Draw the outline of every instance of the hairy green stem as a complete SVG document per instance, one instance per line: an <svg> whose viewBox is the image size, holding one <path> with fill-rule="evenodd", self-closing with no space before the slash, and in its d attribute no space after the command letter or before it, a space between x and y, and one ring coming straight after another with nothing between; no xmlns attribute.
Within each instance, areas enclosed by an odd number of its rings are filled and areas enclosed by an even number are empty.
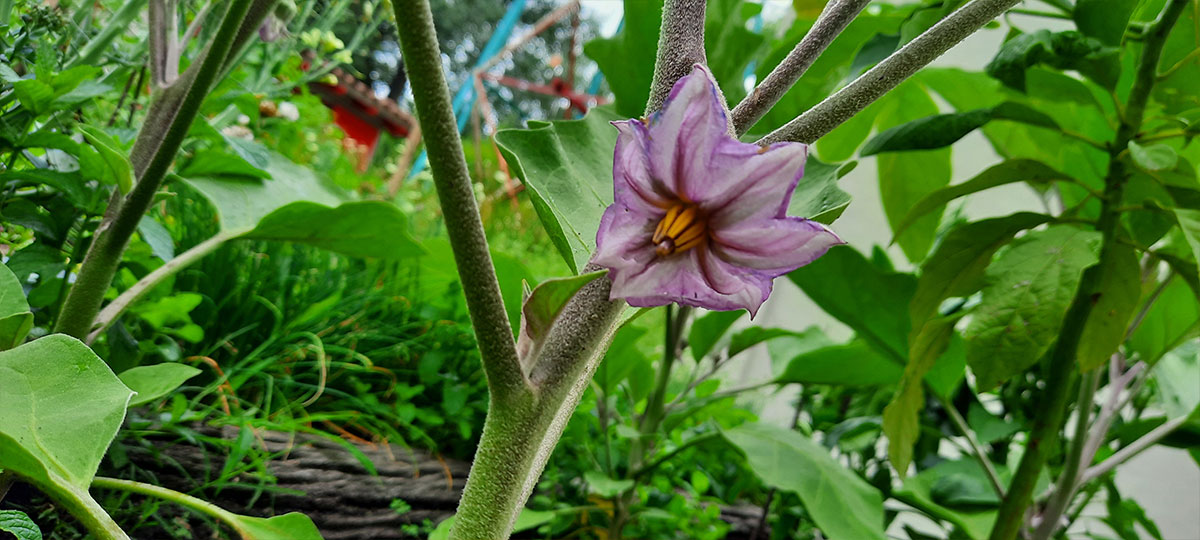
<svg viewBox="0 0 1200 540"><path fill-rule="evenodd" d="M149 208L207 94L215 83L216 76L230 49L235 34L244 21L251 0L233 0L229 5L215 38L203 54L203 60L197 62L194 76L178 81L185 84L183 97L159 141L159 126L153 126L139 133L138 141L155 138L156 148L143 169L137 171L138 181L128 195L122 199L119 192L115 192L105 216L82 263L75 283L67 297L54 330L81 339L89 332L105 293L110 285L126 248L142 217Z"/></svg>
<svg viewBox="0 0 1200 540"><path fill-rule="evenodd" d="M645 111L646 116L657 111L662 107L676 81L689 73L694 64L707 64L704 43L705 0L666 0L664 6L654 74L649 98Z"/></svg>
<svg viewBox="0 0 1200 540"><path fill-rule="evenodd" d="M784 141L812 143L850 118L986 24L1017 4L1021 0L973 0L943 19L846 86L790 122L759 140L760 145Z"/></svg>
<svg viewBox="0 0 1200 540"><path fill-rule="evenodd" d="M822 53L841 33L869 2L869 0L836 0L827 5L813 26L793 49L731 112L730 116L736 135L741 136L766 114L803 75Z"/></svg>
<svg viewBox="0 0 1200 540"><path fill-rule="evenodd" d="M180 254L145 276L102 309L95 319L94 328L84 342L91 344L130 306L160 283L214 251L237 235L227 232L221 232Z"/></svg>
<svg viewBox="0 0 1200 540"><path fill-rule="evenodd" d="M512 332L504 306L476 202L452 107L428 0L393 1L401 45L439 199L466 300L479 345L490 392L501 400L526 393L529 386L519 362Z"/></svg>
<svg viewBox="0 0 1200 540"><path fill-rule="evenodd" d="M1055 444L1065 416L1078 345L1086 322L1094 306L1106 270L1103 265L1096 265L1085 270L1055 345L1050 354L1048 374L1043 392L1043 399L1026 444L1026 450L1000 507L990 540L1012 540L1018 535L1038 476L1051 449ZM1116 246L1115 236L1119 213L1115 210L1120 205L1125 184L1129 174L1120 155L1141 129L1146 106L1156 78L1160 58L1167 36L1190 0L1169 0L1164 10L1146 33L1129 99L1114 141L1109 148L1110 159L1097 229L1103 237L1099 261L1109 260L1110 253Z"/></svg>

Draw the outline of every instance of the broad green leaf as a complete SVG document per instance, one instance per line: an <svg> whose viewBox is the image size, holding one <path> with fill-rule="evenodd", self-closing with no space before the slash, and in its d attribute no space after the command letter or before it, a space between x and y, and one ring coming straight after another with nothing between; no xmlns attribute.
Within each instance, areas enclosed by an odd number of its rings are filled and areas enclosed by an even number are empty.
<svg viewBox="0 0 1200 540"><path fill-rule="evenodd" d="M140 221L137 229L140 237L144 241L150 246L153 254L164 262L168 262L175 257L175 248L173 239L165 227L149 215L144 215Z"/></svg>
<svg viewBox="0 0 1200 540"><path fill-rule="evenodd" d="M518 354L523 360L531 358L536 355L562 310L581 288L604 275L608 271L597 271L570 277L548 280L535 287L523 304L521 323L517 346Z"/></svg>
<svg viewBox="0 0 1200 540"><path fill-rule="evenodd" d="M1128 143L1128 149L1133 160L1136 165L1147 171L1154 172L1174 169L1179 160L1178 154L1174 148L1168 145L1161 143L1152 144L1143 146L1132 140Z"/></svg>
<svg viewBox="0 0 1200 540"><path fill-rule="evenodd" d="M201 372L199 369L187 365L175 363L164 363L155 365L134 367L121 373L119 377L124 384L136 393L128 405L131 407L143 405L165 396L188 380Z"/></svg>
<svg viewBox="0 0 1200 540"><path fill-rule="evenodd" d="M36 117L49 110L50 105L54 98L54 92L51 86L42 81L34 79L25 79L13 83L13 91L18 101Z"/></svg>
<svg viewBox="0 0 1200 540"><path fill-rule="evenodd" d="M716 0L708 2L705 14L705 30L704 34L707 64L731 108L745 96L744 81L747 66L756 59L757 53L766 41L763 35L747 29L747 20L761 12L762 6L738 0Z"/></svg>
<svg viewBox="0 0 1200 540"><path fill-rule="evenodd" d="M723 435L747 456L747 464L767 485L797 494L814 523L828 538L864 540L885 539L882 497L878 491L832 457L825 448L798 432L765 424L753 423L722 431Z"/></svg>
<svg viewBox="0 0 1200 540"><path fill-rule="evenodd" d="M514 524L513 533L519 532L535 528L550 522L557 515L551 511L539 511L523 508L517 517ZM452 515L439 523L435 529L429 535L428 540L448 540L451 528L456 517Z"/></svg>
<svg viewBox="0 0 1200 540"><path fill-rule="evenodd" d="M632 479L624 479L618 480L610 477L600 471L594 470L587 470L584 475L584 479L588 486L588 492L595 495L605 498L613 498L633 488L635 484Z"/></svg>
<svg viewBox="0 0 1200 540"><path fill-rule="evenodd" d="M645 110L652 81L660 30L663 2L659 0L625 0L623 26L612 38L596 38L584 44L584 53L597 63L615 97L615 110L627 118L641 117ZM611 138L615 140L615 132Z"/></svg>
<svg viewBox="0 0 1200 540"><path fill-rule="evenodd" d="M994 507L997 499L981 466L974 459L962 458L954 461L944 461L909 478L892 494L896 499L917 508L931 516L948 521L957 526L972 540L985 540L990 533L996 514ZM1034 491L1041 494L1050 485L1049 476L1044 472L1038 477ZM1007 484L1012 475L1003 465L997 465L997 471L1002 483Z"/></svg>
<svg viewBox="0 0 1200 540"><path fill-rule="evenodd" d="M980 442L988 444L1002 440L1021 431L1022 427L1018 424L993 415L978 403L973 402L969 407L967 417L967 424Z"/></svg>
<svg viewBox="0 0 1200 540"><path fill-rule="evenodd" d="M43 537L40 528L24 512L17 510L0 510L0 531L11 533L18 540L42 540Z"/></svg>
<svg viewBox="0 0 1200 540"><path fill-rule="evenodd" d="M987 169L967 181L940 189L929 194L914 204L906 215L894 229L896 236L900 235L910 226L927 213L938 210L954 199L1003 185L1020 182L1027 182L1037 187L1041 187L1050 182L1059 180L1070 181L1070 177L1039 162L1025 159L1014 159L1002 162Z"/></svg>
<svg viewBox="0 0 1200 540"><path fill-rule="evenodd" d="M929 194L949 184L951 177L950 148L882 154L877 156L880 193L888 223L895 230L912 206ZM922 86L910 80L894 89L887 104L879 113L876 127L885 128L937 114L937 106ZM929 213L908 226L903 234L897 235L897 242L910 261L917 262L923 259L933 243L941 216L941 208Z"/></svg>
<svg viewBox="0 0 1200 540"><path fill-rule="evenodd" d="M1111 355L1124 341L1128 325L1137 307L1141 291L1141 269L1134 248L1117 242L1107 260L1101 261L1102 272L1098 289L1100 293L1084 326L1077 352L1080 371L1088 371L1106 364Z"/></svg>
<svg viewBox="0 0 1200 540"><path fill-rule="evenodd" d="M1138 3L1138 0L1078 0L1072 12L1076 25L1081 32L1100 41L1106 45L1115 46L1120 45L1133 10Z"/></svg>
<svg viewBox="0 0 1200 540"><path fill-rule="evenodd" d="M502 130L496 134L497 144L515 174L522 179L543 225L561 254L575 273L582 269L594 250L596 233L604 210L613 200L613 152L618 132L608 122L621 119L611 108L593 108L584 119L541 123L531 129L514 129Z"/></svg>
<svg viewBox="0 0 1200 540"><path fill-rule="evenodd" d="M933 368L937 360L946 350L954 333L954 327L960 315L934 319L923 324L921 330L911 342L908 362L904 367L902 375L898 378L899 384L891 401L884 409L882 423L883 430L888 438L888 458L901 477L906 475L912 458L913 448L919 435L919 413L924 405L924 379Z"/></svg>
<svg viewBox="0 0 1200 540"><path fill-rule="evenodd" d="M806 218L826 224L830 224L837 219L851 202L851 196L837 186L837 180L846 173L841 171L843 165L825 163L810 154L807 159L803 176L797 184L789 204L788 215Z"/></svg>
<svg viewBox="0 0 1200 540"><path fill-rule="evenodd" d="M951 145L990 120L990 111L985 108L966 112L935 115L911 121L888 129L876 135L861 149L860 155L864 157L884 152L936 149Z"/></svg>
<svg viewBox="0 0 1200 540"><path fill-rule="evenodd" d="M27 182L31 184L49 186L63 193L74 204L79 207L86 207L89 200L88 188L84 185L85 181L78 171L70 172L64 172L41 169L26 169L22 170L10 170L0 173L0 181L9 182Z"/></svg>
<svg viewBox="0 0 1200 540"><path fill-rule="evenodd" d="M346 196L308 168L296 164L277 154L263 150L267 164L264 168L271 176L270 180L243 177L186 178L186 182L207 198L216 209L223 234L231 239L238 238L299 242L358 257L400 258L421 255L424 251L408 231L407 219L400 209L389 203L381 201L349 201Z"/></svg>
<svg viewBox="0 0 1200 540"><path fill-rule="evenodd" d="M20 281L7 266L0 264L0 351L10 349L22 343L32 327L33 317L28 304Z"/></svg>
<svg viewBox="0 0 1200 540"><path fill-rule="evenodd" d="M647 332L645 328L632 324L621 327L616 333L614 338L596 372L594 378L606 395L612 394L620 383L628 377L640 366L648 366L650 362L638 347L638 343Z"/></svg>
<svg viewBox="0 0 1200 540"><path fill-rule="evenodd" d="M1195 342L1168 352L1156 365L1152 375L1155 379L1157 389L1156 396L1159 406L1169 419L1192 415L1200 415L1200 351Z"/></svg>
<svg viewBox="0 0 1200 540"><path fill-rule="evenodd" d="M1152 365L1166 353L1197 334L1200 329L1200 305L1183 279L1171 279L1157 299L1147 312L1141 323L1130 338L1128 345L1142 360Z"/></svg>
<svg viewBox="0 0 1200 540"><path fill-rule="evenodd" d="M1173 70L1166 77L1154 85L1152 97L1159 103L1163 104L1167 113L1175 113L1200 107L1200 55L1193 54L1200 43L1200 31L1197 27L1199 15L1194 4L1190 4L1185 9L1168 36L1163 48L1159 64L1159 71ZM1152 18L1158 15L1160 3L1148 2L1142 4L1155 10Z"/></svg>
<svg viewBox="0 0 1200 540"><path fill-rule="evenodd" d="M752 326L738 332L731 337L727 356L732 357L760 343L780 337L794 335L795 333L788 330L777 328L766 328L758 326Z"/></svg>
<svg viewBox="0 0 1200 540"><path fill-rule="evenodd" d="M883 356L861 340L855 340L843 345L835 345L801 353L791 358L784 372L772 382L779 384L824 384L848 386L880 386L893 384L900 379L902 367L894 361Z"/></svg>
<svg viewBox="0 0 1200 540"><path fill-rule="evenodd" d="M1200 209L1182 208L1174 208L1172 211L1184 237L1192 251L1193 256L1200 261Z"/></svg>
<svg viewBox="0 0 1200 540"><path fill-rule="evenodd" d="M206 150L197 153L179 173L184 178L198 177L237 177L258 178L268 180L272 178L270 173L253 165L240 156L218 150Z"/></svg>
<svg viewBox="0 0 1200 540"><path fill-rule="evenodd" d="M0 416L0 467L16 474L37 487L74 513L103 511L88 494L88 488L102 458L121 425L132 393L86 345L71 337L54 334L0 353L0 409L6 412Z"/></svg>
<svg viewBox="0 0 1200 540"><path fill-rule="evenodd" d="M1008 378L1021 372L1038 361L1054 341L1084 269L1096 263L1100 233L1060 225L1031 233L1017 240L988 267L981 300L965 333L967 341L967 361L976 375L978 388L984 390L993 388Z"/></svg>
<svg viewBox="0 0 1200 540"><path fill-rule="evenodd" d="M1107 89L1115 86L1120 73L1120 66L1115 49L1106 46L1098 40L1086 36L1077 31L1052 32L1044 29L1033 32L1021 34L1007 41L985 69L987 74L999 80L1009 87L1022 92L1026 91L1026 70L1036 65L1043 64L1059 69L1075 69Z"/></svg>
<svg viewBox="0 0 1200 540"><path fill-rule="evenodd" d="M744 311L738 310L736 311L720 311L710 312L698 318L692 323L688 336L688 343L694 358L699 361L709 354L717 343L725 334L734 323L744 315Z"/></svg>
<svg viewBox="0 0 1200 540"><path fill-rule="evenodd" d="M269 518L264 518L236 515L230 515L227 523L237 530L243 540L322 540L322 536L310 518L303 514L295 512Z"/></svg>
<svg viewBox="0 0 1200 540"><path fill-rule="evenodd" d="M117 140L103 130L90 126L82 125L77 127L86 140L97 150L107 166L110 178L123 193L129 193L133 185L133 168L126 153Z"/></svg>
<svg viewBox="0 0 1200 540"><path fill-rule="evenodd" d="M910 328L907 306L916 288L916 280L912 275L882 271L863 256L849 246L836 246L815 261L788 274L788 278L799 287L824 311L853 329L860 338L868 342L880 352L902 363L907 356L907 338Z"/></svg>

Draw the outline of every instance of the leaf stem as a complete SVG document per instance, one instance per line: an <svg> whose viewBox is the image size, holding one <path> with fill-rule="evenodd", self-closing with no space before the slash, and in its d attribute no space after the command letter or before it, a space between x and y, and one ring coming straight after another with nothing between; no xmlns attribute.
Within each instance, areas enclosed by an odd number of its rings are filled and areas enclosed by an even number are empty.
<svg viewBox="0 0 1200 540"><path fill-rule="evenodd" d="M1104 277L1105 267L1098 264L1085 270L1059 335L1049 357L1049 366L1041 404L1027 441L1025 452L1001 505L989 539L994 540L1012 540L1018 535L1038 476L1051 449L1055 446L1066 412L1078 347L1084 327L1095 303L1095 295L1103 293L1098 288ZM1114 141L1109 148L1110 159L1097 229L1103 238L1099 261L1108 260L1110 251L1116 246L1116 231L1119 215L1115 210L1120 203L1128 173L1118 156L1140 130L1147 102L1156 79L1157 68L1167 36L1189 0L1169 0L1163 11L1147 33L1128 102Z"/></svg>
<svg viewBox="0 0 1200 540"><path fill-rule="evenodd" d="M1005 495L1005 489L996 469L965 420L951 402L930 389L932 394L937 397L958 431L966 439L971 452L983 469L998 497L1002 499Z"/></svg>
<svg viewBox="0 0 1200 540"><path fill-rule="evenodd" d="M139 143L151 138L157 139L146 143L155 147L147 164L137 170L138 182L124 199L116 191L79 270L75 283L67 297L54 331L81 338L89 332L105 293L111 284L125 250L142 217L149 208L206 96L215 83L217 74L229 51L236 33L243 23L251 0L233 0L229 4L216 35L197 64L194 76L180 78L181 86L171 87L177 92L183 92L183 97L169 118L169 124L164 133L157 132L162 126L152 126L139 134Z"/></svg>
<svg viewBox="0 0 1200 540"><path fill-rule="evenodd" d="M1102 462L1087 469L1080 480L1081 484L1086 484L1107 473L1117 466L1158 442L1188 421L1188 415L1184 415L1168 421L1126 446Z"/></svg>
<svg viewBox="0 0 1200 540"><path fill-rule="evenodd" d="M647 116L660 109L668 96L675 82L690 72L694 63L706 64L704 41L705 0L665 0L654 74L649 98L645 111Z"/></svg>
<svg viewBox="0 0 1200 540"><path fill-rule="evenodd" d="M811 143L828 133L986 24L1016 4L1021 0L972 0L964 6L952 13L892 54L848 85L785 125L759 140L760 145L784 141Z"/></svg>
<svg viewBox="0 0 1200 540"><path fill-rule="evenodd" d="M812 27L793 49L731 112L731 119L737 136L741 136L766 114L805 73L822 53L841 33L869 2L869 0L835 0L828 4Z"/></svg>
<svg viewBox="0 0 1200 540"><path fill-rule="evenodd" d="M1080 471L1086 464L1082 463L1084 456L1084 449L1088 440L1089 419L1093 404L1094 396L1099 379L1098 372L1094 370L1082 376L1076 408L1077 417L1074 436L1072 439L1070 449L1053 494L1041 515L1041 520L1032 536L1032 540L1046 540L1060 527L1063 516L1080 485Z"/></svg>
<svg viewBox="0 0 1200 540"><path fill-rule="evenodd" d="M530 393L529 384L519 362L512 331L504 306L466 163L441 62L441 56L428 0L393 2L401 45L434 180L458 271L481 353L490 392L501 400Z"/></svg>

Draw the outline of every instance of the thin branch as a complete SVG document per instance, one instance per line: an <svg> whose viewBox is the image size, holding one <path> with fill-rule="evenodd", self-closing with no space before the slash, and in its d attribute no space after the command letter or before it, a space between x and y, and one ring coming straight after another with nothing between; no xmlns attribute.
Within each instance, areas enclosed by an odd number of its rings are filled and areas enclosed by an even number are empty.
<svg viewBox="0 0 1200 540"><path fill-rule="evenodd" d="M491 393L501 399L529 392L528 382L519 362L512 331L504 306L475 197L453 111L428 0L417 0L409 2L395 2L397 28L407 69L438 196L483 362Z"/></svg>
<svg viewBox="0 0 1200 540"><path fill-rule="evenodd" d="M664 6L654 74L649 99L645 110L647 116L660 109L668 96L675 82L690 72L695 63L705 64L704 34L705 0L666 0Z"/></svg>
<svg viewBox="0 0 1200 540"><path fill-rule="evenodd" d="M1093 400L1099 379L1097 371L1093 370L1086 374L1081 382L1079 396L1077 401L1075 434L1071 441L1070 449L1053 495L1042 514L1041 519L1032 537L1033 540L1046 540L1060 527L1064 513L1078 488L1080 472L1087 464L1083 463L1084 449L1088 442L1089 417L1093 406Z"/></svg>
<svg viewBox="0 0 1200 540"><path fill-rule="evenodd" d="M769 111L800 78L822 53L841 33L850 22L857 16L870 0L836 0L828 4L810 30L784 59L731 111L731 118L736 134L741 136Z"/></svg>
<svg viewBox="0 0 1200 540"><path fill-rule="evenodd" d="M1159 441L1187 422L1189 416L1185 415L1166 422L1123 448L1101 463L1091 467L1084 473L1081 482L1087 483L1105 474L1111 470Z"/></svg>
<svg viewBox="0 0 1200 540"><path fill-rule="evenodd" d="M968 3L930 28L845 87L782 127L758 141L760 145L784 141L811 143L834 129L986 24L1017 4L1021 0L973 0Z"/></svg>
<svg viewBox="0 0 1200 540"><path fill-rule="evenodd" d="M967 441L971 452L983 469L995 493L1002 499L1005 495L1005 489L996 469L965 420L950 401L939 397L944 409L959 432Z"/></svg>

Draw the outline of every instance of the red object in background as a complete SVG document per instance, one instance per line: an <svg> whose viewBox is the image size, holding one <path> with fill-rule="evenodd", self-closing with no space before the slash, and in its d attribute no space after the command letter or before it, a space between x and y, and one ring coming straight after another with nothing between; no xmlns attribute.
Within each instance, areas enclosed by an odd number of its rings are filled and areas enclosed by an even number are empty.
<svg viewBox="0 0 1200 540"><path fill-rule="evenodd" d="M318 82L310 83L309 88L334 114L334 120L347 136L347 148L357 159L357 168L361 173L368 167L382 132L397 137L407 137L416 120L390 99L377 97L367 84L340 69L335 69L331 72L337 79L337 84Z"/></svg>

